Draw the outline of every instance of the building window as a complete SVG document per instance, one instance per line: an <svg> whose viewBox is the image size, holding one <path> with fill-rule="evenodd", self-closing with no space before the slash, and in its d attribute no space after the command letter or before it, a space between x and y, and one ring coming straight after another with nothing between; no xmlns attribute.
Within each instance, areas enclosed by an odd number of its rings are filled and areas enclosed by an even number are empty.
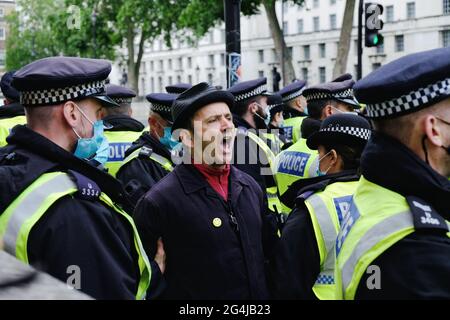
<svg viewBox="0 0 450 320"><path fill-rule="evenodd" d="M150 88L152 93L155 92L155 82L153 76L151 79L151 88Z"/></svg>
<svg viewBox="0 0 450 320"><path fill-rule="evenodd" d="M259 63L264 63L264 50L258 50L258 55L259 61L258 59Z"/></svg>
<svg viewBox="0 0 450 320"><path fill-rule="evenodd" d="M293 47L288 47L287 50L288 55L292 58L293 56Z"/></svg>
<svg viewBox="0 0 450 320"><path fill-rule="evenodd" d="M212 30L209 35L209 43L212 44L214 43L214 33Z"/></svg>
<svg viewBox="0 0 450 320"><path fill-rule="evenodd" d="M159 92L163 92L163 82L162 77L158 77L158 90Z"/></svg>
<svg viewBox="0 0 450 320"><path fill-rule="evenodd" d="M304 59L306 60L310 60L310 45L304 45L303 47Z"/></svg>
<svg viewBox="0 0 450 320"><path fill-rule="evenodd" d="M318 8L320 4L319 5L319 0L314 0L313 2L313 6L314 8Z"/></svg>
<svg viewBox="0 0 450 320"><path fill-rule="evenodd" d="M209 63L209 67L214 67L214 54L213 56L212 54L208 56Z"/></svg>
<svg viewBox="0 0 450 320"><path fill-rule="evenodd" d="M320 22L319 17L314 17L313 20L313 31L317 32L318 31L320 30Z"/></svg>
<svg viewBox="0 0 450 320"><path fill-rule="evenodd" d="M304 32L304 28L303 19L298 19L297 22L297 29L298 33L302 33Z"/></svg>
<svg viewBox="0 0 450 320"><path fill-rule="evenodd" d="M192 67L192 58L190 57L187 58L188 69L191 69Z"/></svg>
<svg viewBox="0 0 450 320"><path fill-rule="evenodd" d="M283 34L286 35L289 33L288 30L288 23L289 22L285 21L283 23Z"/></svg>
<svg viewBox="0 0 450 320"><path fill-rule="evenodd" d="M326 68L324 67L319 67L319 82L321 83L325 83L326 81Z"/></svg>
<svg viewBox="0 0 450 320"><path fill-rule="evenodd" d="M221 32L221 43L225 43L226 34L224 29L222 29Z"/></svg>
<svg viewBox="0 0 450 320"><path fill-rule="evenodd" d="M145 78L141 78L141 92L146 92L146 83Z"/></svg>
<svg viewBox="0 0 450 320"><path fill-rule="evenodd" d="M384 52L384 43L382 44L377 46L376 49L376 53L379 54L383 54Z"/></svg>
<svg viewBox="0 0 450 320"><path fill-rule="evenodd" d="M320 43L319 46L319 57L321 58L325 58L326 56L326 44L324 43Z"/></svg>
<svg viewBox="0 0 450 320"><path fill-rule="evenodd" d="M450 14L450 0L443 0L443 14L448 15Z"/></svg>
<svg viewBox="0 0 450 320"><path fill-rule="evenodd" d="M225 55L226 54L222 53L220 54L221 66L225 66Z"/></svg>
<svg viewBox="0 0 450 320"><path fill-rule="evenodd" d="M330 0L330 5L335 5L336 4L336 0Z"/></svg>
<svg viewBox="0 0 450 320"><path fill-rule="evenodd" d="M5 53L4 51L0 51L0 66L5 66Z"/></svg>
<svg viewBox="0 0 450 320"><path fill-rule="evenodd" d="M407 19L414 19L416 14L415 6L415 2L410 2L406 4L407 6Z"/></svg>
<svg viewBox="0 0 450 320"><path fill-rule="evenodd" d="M330 29L334 30L337 29L337 21L336 14L332 14L331 16L330 14Z"/></svg>
<svg viewBox="0 0 450 320"><path fill-rule="evenodd" d="M387 6L386 9L386 22L393 22L394 20L394 7L392 4L391 6Z"/></svg>
<svg viewBox="0 0 450 320"><path fill-rule="evenodd" d="M263 70L259 70L258 73L258 78L260 78L264 77L264 71Z"/></svg>
<svg viewBox="0 0 450 320"><path fill-rule="evenodd" d="M303 67L301 70L303 80L306 81L308 81L308 68Z"/></svg>
<svg viewBox="0 0 450 320"><path fill-rule="evenodd" d="M0 8L0 18L4 17L4 8Z"/></svg>
<svg viewBox="0 0 450 320"><path fill-rule="evenodd" d="M162 71L163 71L164 67L164 63L163 60L160 60L159 63L159 70Z"/></svg>
<svg viewBox="0 0 450 320"><path fill-rule="evenodd" d="M211 86L213 83L213 76L210 72L208 75L208 82Z"/></svg>
<svg viewBox="0 0 450 320"><path fill-rule="evenodd" d="M180 83L181 81L181 76L179 75L177 75L177 83Z"/></svg>
<svg viewBox="0 0 450 320"><path fill-rule="evenodd" d="M381 67L381 63L373 63L372 66L372 71L374 71L380 67Z"/></svg>
<svg viewBox="0 0 450 320"><path fill-rule="evenodd" d="M273 59L274 62L278 62L279 60L278 54L277 53L275 49L272 49L272 53Z"/></svg>
<svg viewBox="0 0 450 320"><path fill-rule="evenodd" d="M173 80L172 76L169 76L168 79L168 84L171 85L173 84Z"/></svg>
<svg viewBox="0 0 450 320"><path fill-rule="evenodd" d="M188 75L188 83L191 84L192 84L192 75Z"/></svg>
<svg viewBox="0 0 450 320"><path fill-rule="evenodd" d="M358 40L354 40L354 49L355 55L358 55Z"/></svg>
<svg viewBox="0 0 450 320"><path fill-rule="evenodd" d="M5 30L4 28L0 28L0 40L5 40Z"/></svg>
<svg viewBox="0 0 450 320"><path fill-rule="evenodd" d="M179 57L178 60L178 69L181 70L183 69L183 62L181 57Z"/></svg>
<svg viewBox="0 0 450 320"><path fill-rule="evenodd" d="M153 72L154 70L154 61L150 61L150 71Z"/></svg>
<svg viewBox="0 0 450 320"><path fill-rule="evenodd" d="M173 66L172 63L172 59L169 59L168 62L168 69L171 70L172 70Z"/></svg>
<svg viewBox="0 0 450 320"><path fill-rule="evenodd" d="M450 30L444 30L442 33L443 43L443 47L449 47L450 45Z"/></svg>
<svg viewBox="0 0 450 320"><path fill-rule="evenodd" d="M404 36L402 35L397 35L399 36L395 36L395 51L398 52L403 52L404 50Z"/></svg>

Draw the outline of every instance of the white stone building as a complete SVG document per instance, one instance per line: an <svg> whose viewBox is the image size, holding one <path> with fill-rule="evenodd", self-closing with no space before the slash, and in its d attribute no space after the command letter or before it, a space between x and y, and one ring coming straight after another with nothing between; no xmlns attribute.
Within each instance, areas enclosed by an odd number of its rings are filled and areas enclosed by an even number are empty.
<svg viewBox="0 0 450 320"><path fill-rule="evenodd" d="M345 4L345 0L306 0L306 5L301 7L286 2L283 9L279 0L277 11L279 20L283 17L283 26L288 50L292 50L293 62L297 79L306 79L311 84L331 80ZM385 24L381 32L384 37L384 45L376 48L364 48L363 57L363 76L376 68L405 54L450 45L450 0L373 0L384 6L383 20ZM155 41L152 45L147 47L144 55L139 78L139 87L141 95L151 92L163 92L166 85L181 82L195 83L201 81L205 81L226 87L225 52L225 28L223 24L211 30L194 48L187 43L183 44L175 39L173 49L168 49L162 40ZM263 7L259 15L241 18L241 39L243 74L243 80L264 76L268 77L269 86L271 86L271 67L278 62L265 13ZM358 5L356 5L351 45L348 58L347 71L356 76L357 52L357 15Z"/></svg>

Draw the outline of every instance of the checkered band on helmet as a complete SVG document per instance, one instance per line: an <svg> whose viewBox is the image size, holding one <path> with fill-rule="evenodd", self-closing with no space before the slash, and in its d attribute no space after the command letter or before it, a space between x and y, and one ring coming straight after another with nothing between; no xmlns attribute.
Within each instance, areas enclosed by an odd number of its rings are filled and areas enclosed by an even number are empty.
<svg viewBox="0 0 450 320"><path fill-rule="evenodd" d="M362 128L358 127L344 126L331 126L320 129L320 131L325 132L338 132L349 135L357 137L368 141L371 135L371 130L369 129Z"/></svg>
<svg viewBox="0 0 450 320"><path fill-rule="evenodd" d="M400 115L427 104L440 97L450 96L450 78L442 80L428 86L411 92L398 98L380 103L366 104L366 115L370 118L383 118Z"/></svg>
<svg viewBox="0 0 450 320"><path fill-rule="evenodd" d="M113 97L115 98L110 98L114 101L119 104L131 104L132 100L132 98L117 98Z"/></svg>
<svg viewBox="0 0 450 320"><path fill-rule="evenodd" d="M267 91L267 86L268 85L264 84L260 86L259 86L252 90L251 91L240 94L237 94L235 97L235 101L242 101L259 95Z"/></svg>
<svg viewBox="0 0 450 320"><path fill-rule="evenodd" d="M305 89L306 88L303 88L290 94L284 97L282 97L282 101L284 102L288 102L302 95L302 94Z"/></svg>
<svg viewBox="0 0 450 320"><path fill-rule="evenodd" d="M151 110L158 113L164 113L171 114L171 107L166 105L155 103L151 103Z"/></svg>
<svg viewBox="0 0 450 320"><path fill-rule="evenodd" d="M44 105L55 104L70 100L96 95L100 95L105 93L105 80L101 81L96 81L88 83L62 88L56 88L32 91L24 91L20 93L20 103L26 106L39 105Z"/></svg>

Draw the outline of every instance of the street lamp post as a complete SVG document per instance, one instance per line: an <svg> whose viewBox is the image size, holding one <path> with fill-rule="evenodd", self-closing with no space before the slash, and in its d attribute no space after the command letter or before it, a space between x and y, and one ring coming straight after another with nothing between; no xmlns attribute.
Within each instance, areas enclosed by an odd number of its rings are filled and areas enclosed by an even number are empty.
<svg viewBox="0 0 450 320"><path fill-rule="evenodd" d="M93 46L94 58L97 58L97 52L96 33L96 29L97 15L95 7L94 10L91 16L91 18L93 29Z"/></svg>

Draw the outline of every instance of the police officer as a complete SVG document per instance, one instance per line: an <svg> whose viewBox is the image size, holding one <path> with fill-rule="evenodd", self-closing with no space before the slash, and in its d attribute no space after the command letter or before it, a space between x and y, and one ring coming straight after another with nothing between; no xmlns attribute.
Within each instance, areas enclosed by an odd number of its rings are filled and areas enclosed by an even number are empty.
<svg viewBox="0 0 450 320"><path fill-rule="evenodd" d="M297 142L300 138L300 132L301 124L303 120L307 115L307 103L305 99L302 94L305 89L306 82L302 80L298 80L288 85L278 92L282 97L283 103L285 104L284 115L284 129L286 137L288 143L293 143Z"/></svg>
<svg viewBox="0 0 450 320"><path fill-rule="evenodd" d="M133 221L125 210L130 212L132 208L124 196L120 183L109 175L89 164L85 159L97 158L105 161L107 156L98 153L104 143L103 126L100 116L102 107L117 106L105 93L105 81L111 70L111 64L105 60L64 57L51 57L32 62L15 73L12 84L20 92L22 104L26 107L27 125L15 126L7 140L9 145L0 151L0 235L4 240L5 250L22 261L28 263L53 276L76 287L96 299L132 299L145 297L150 280L150 266Z"/></svg>
<svg viewBox="0 0 450 320"><path fill-rule="evenodd" d="M284 133L283 124L284 123L283 112L284 104L283 104L281 96L277 94L271 94L267 99L268 108L270 117L270 121L267 132L264 136L270 141L271 146L275 156L280 152L283 146L286 141L286 137Z"/></svg>
<svg viewBox="0 0 450 320"><path fill-rule="evenodd" d="M274 178L274 164L275 156L270 144L270 140L264 139L264 133L267 133L270 117L267 100L270 95L267 91L267 82L266 78L259 78L259 79L241 82L231 87L229 91L235 97L235 104L232 111L234 124L237 129L237 140L234 147L234 157L233 162L236 167L252 176L266 193L268 202L269 209L274 212L281 212L281 207L277 195L277 190Z"/></svg>
<svg viewBox="0 0 450 320"><path fill-rule="evenodd" d="M276 255L274 273L275 297L282 299L335 299L334 277L335 255L334 246L342 219L348 209L359 178L358 172L361 154L370 136L370 126L367 120L357 115L349 114L338 114L329 117L323 121L320 130L307 139L308 148L319 151L319 177L302 180L305 186L298 192L295 208L289 216L282 231L282 235Z"/></svg>
<svg viewBox="0 0 450 320"><path fill-rule="evenodd" d="M450 199L450 83L448 71L450 67L450 48L442 48L408 55L383 66L356 83L354 88L356 98L366 105L365 115L373 120L374 132L361 158L362 177L358 184L347 218L343 222L336 244L338 292L341 298L350 299L450 299L450 241L449 237Z"/></svg>
<svg viewBox="0 0 450 320"><path fill-rule="evenodd" d="M318 154L316 150L309 149L304 138L300 138L295 144L283 151L277 156L276 163L276 179L281 201L283 205L283 213L289 213L293 206L298 190L297 188L288 189L298 180L317 176L317 164ZM345 74L331 82L312 86L304 90L303 94L307 101L309 118L318 121L322 121L333 114L345 112L352 112L356 108L360 108L359 104L354 97L352 88L355 82Z"/></svg>
<svg viewBox="0 0 450 320"><path fill-rule="evenodd" d="M187 83L176 83L178 84L169 85L164 88L166 88L166 92L170 94L176 94L178 95L191 88L192 86L191 84Z"/></svg>
<svg viewBox="0 0 450 320"><path fill-rule="evenodd" d="M26 120L23 106L19 103L20 97L19 92L15 88L11 86L12 77L15 71L10 71L5 73L2 77L0 81L0 87L3 94L5 98L4 101L4 105L0 107L0 147L7 145L6 138L9 134L13 126L20 124L25 124Z"/></svg>
<svg viewBox="0 0 450 320"><path fill-rule="evenodd" d="M106 94L120 106L105 108L104 111L106 115L102 120L111 126L105 130L105 135L109 143L109 154L107 163L105 165L111 175L115 176L125 157L125 153L132 143L138 139L144 129L144 125L130 116L132 116L132 106L131 108L132 99L137 95L134 91L128 88L112 84L106 86Z"/></svg>
<svg viewBox="0 0 450 320"><path fill-rule="evenodd" d="M124 185L126 191L133 203L137 203L140 197L149 190L160 180L166 175L173 170L174 165L172 161L171 152L179 143L172 139L171 127L173 122L171 113L172 103L178 95L161 93L154 93L146 96L147 100L151 103L150 114L148 121L150 129L150 133L145 131L126 153L126 157L118 172L117 177Z"/></svg>
<svg viewBox="0 0 450 320"><path fill-rule="evenodd" d="M265 230L265 209L262 190L250 176L230 165L234 140L234 130L231 111L234 101L233 96L226 91L219 90L203 82L182 93L174 102L172 112L174 122L171 131L178 132L181 140L189 154L182 163L157 184L141 199L136 208L134 218L143 237L144 246L150 255L154 254L156 241L161 236L164 243L167 257L167 266L164 276L167 281L167 288L163 296L167 299L268 299L268 292L265 276L264 251L263 242L266 236ZM265 243L272 244L272 239L267 239Z"/></svg>

